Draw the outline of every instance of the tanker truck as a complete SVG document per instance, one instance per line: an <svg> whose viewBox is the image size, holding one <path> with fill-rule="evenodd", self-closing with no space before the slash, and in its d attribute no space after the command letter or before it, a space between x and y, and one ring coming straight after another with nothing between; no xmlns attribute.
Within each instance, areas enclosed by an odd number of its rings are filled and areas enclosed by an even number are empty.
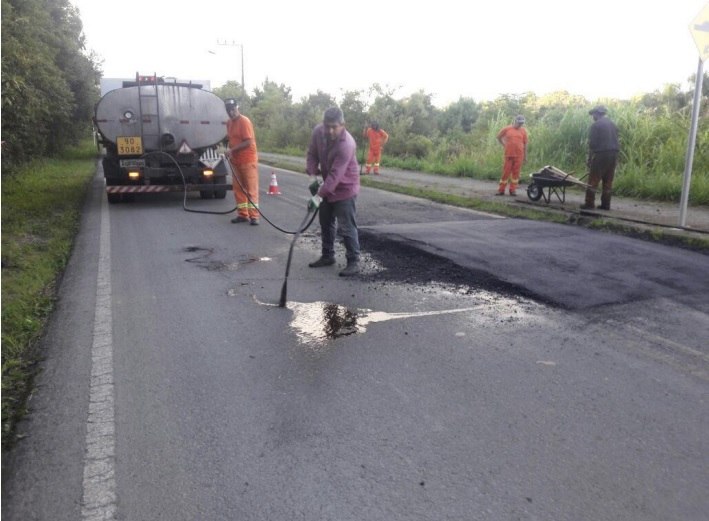
<svg viewBox="0 0 709 521"><path fill-rule="evenodd" d="M231 185L227 183L227 168L222 155L217 152L217 145L225 140L227 114L222 100L199 84L136 74L136 79L123 81L122 86L106 92L96 105L94 119L98 143L106 149L102 162L108 201L112 203L132 199L136 194L175 191L199 191L201 198L224 198Z"/></svg>

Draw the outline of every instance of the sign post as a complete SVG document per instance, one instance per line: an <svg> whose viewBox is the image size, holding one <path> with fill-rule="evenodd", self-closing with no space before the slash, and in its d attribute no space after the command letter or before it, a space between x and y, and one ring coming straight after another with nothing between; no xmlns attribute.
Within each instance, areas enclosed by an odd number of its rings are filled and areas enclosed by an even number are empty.
<svg viewBox="0 0 709 521"><path fill-rule="evenodd" d="M709 56L709 2L690 24L690 31L697 45L699 52L699 58L693 103L692 118L689 135L687 152L685 158L685 165L680 207L679 227L686 227L687 208L691 181L692 168L701 100L703 79L703 63Z"/></svg>

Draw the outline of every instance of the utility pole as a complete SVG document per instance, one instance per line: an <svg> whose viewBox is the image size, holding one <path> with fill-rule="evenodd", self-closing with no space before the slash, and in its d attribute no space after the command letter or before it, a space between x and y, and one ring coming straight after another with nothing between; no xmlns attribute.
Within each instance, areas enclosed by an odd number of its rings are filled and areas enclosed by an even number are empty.
<svg viewBox="0 0 709 521"><path fill-rule="evenodd" d="M228 42L226 39L217 39L217 45L223 46L234 47L239 47L241 54L241 81L242 89L245 95L246 91L244 77L244 46L242 43L238 43L233 40Z"/></svg>

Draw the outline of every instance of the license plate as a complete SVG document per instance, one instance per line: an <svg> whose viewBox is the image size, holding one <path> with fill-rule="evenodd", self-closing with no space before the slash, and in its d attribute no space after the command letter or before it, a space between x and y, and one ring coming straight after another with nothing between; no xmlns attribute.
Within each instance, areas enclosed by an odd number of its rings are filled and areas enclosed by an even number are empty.
<svg viewBox="0 0 709 521"><path fill-rule="evenodd" d="M145 160L141 159L124 159L119 162L121 167L126 168L145 168Z"/></svg>
<svg viewBox="0 0 709 521"><path fill-rule="evenodd" d="M117 137L116 146L117 144L118 155L139 155L143 154L142 140L141 137Z"/></svg>

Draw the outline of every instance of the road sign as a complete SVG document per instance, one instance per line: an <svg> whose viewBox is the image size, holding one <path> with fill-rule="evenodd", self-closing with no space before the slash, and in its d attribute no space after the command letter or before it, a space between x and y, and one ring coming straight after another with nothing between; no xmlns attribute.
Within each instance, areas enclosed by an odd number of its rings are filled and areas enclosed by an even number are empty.
<svg viewBox="0 0 709 521"><path fill-rule="evenodd" d="M707 3L703 9L699 13L692 21L689 28L698 48L701 60L704 61L709 57L709 3Z"/></svg>

